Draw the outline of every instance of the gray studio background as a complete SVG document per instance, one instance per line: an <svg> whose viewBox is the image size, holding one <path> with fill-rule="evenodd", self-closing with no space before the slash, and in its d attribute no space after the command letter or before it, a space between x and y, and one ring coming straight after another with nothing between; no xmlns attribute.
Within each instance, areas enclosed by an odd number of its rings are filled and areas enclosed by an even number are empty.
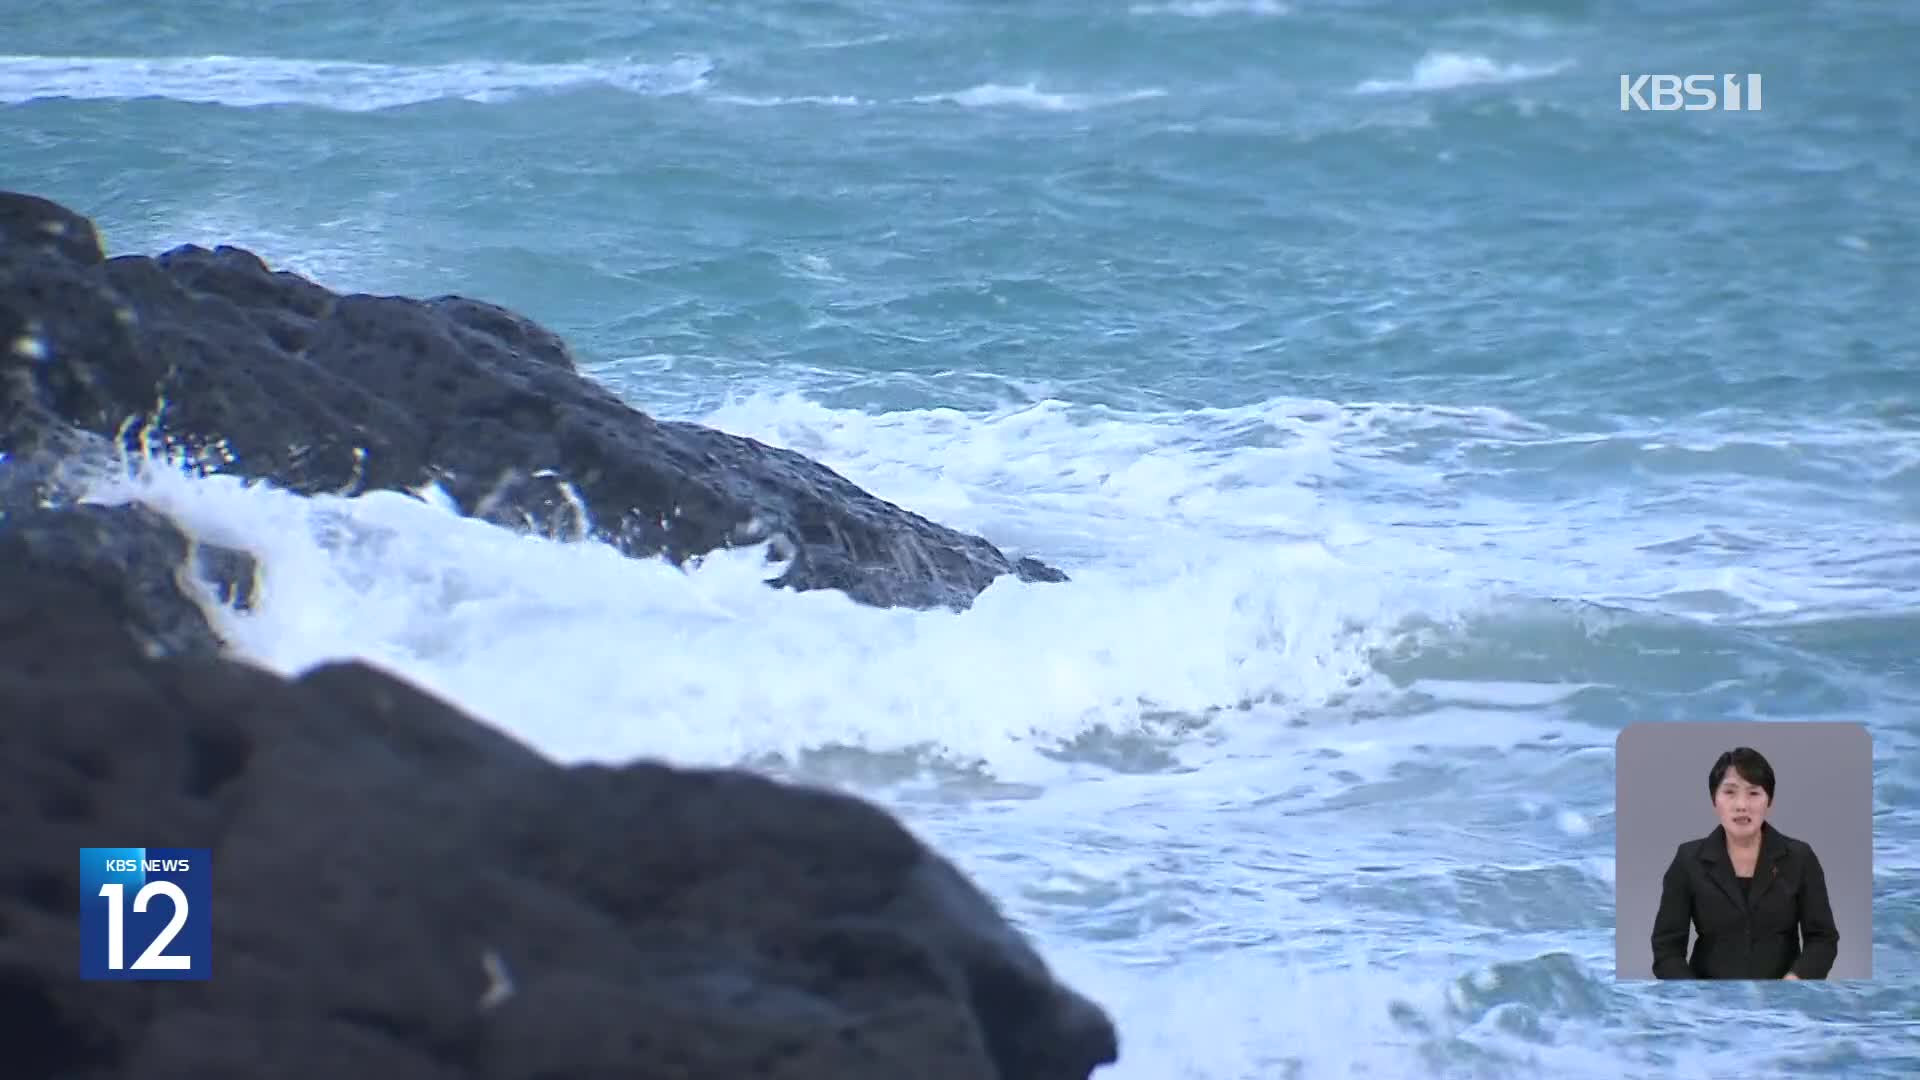
<svg viewBox="0 0 1920 1080"><path fill-rule="evenodd" d="M1775 799L1767 821L1784 834L1810 843L1823 866L1839 936L1838 955L1828 979L1871 978L1872 830L1872 746L1866 726L1849 722L1642 722L1623 729L1616 743L1616 978L1652 980L1650 937L1664 874L1680 842L1705 836L1718 825L1707 785L1709 771L1721 752L1748 745L1765 756L1776 774Z"/></svg>

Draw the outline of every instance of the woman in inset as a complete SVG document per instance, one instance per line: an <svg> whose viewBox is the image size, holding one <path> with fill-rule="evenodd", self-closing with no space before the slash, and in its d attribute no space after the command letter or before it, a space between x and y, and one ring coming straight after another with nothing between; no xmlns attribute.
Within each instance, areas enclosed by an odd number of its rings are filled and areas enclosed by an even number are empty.
<svg viewBox="0 0 1920 1080"><path fill-rule="evenodd" d="M1839 939L1820 862L1808 843L1786 836L1766 822L1775 794L1775 774L1766 759L1752 748L1742 747L1721 754L1709 773L1709 793L1720 825L1705 837L1680 844L1664 877L1662 894L1651 937L1654 976L1661 979L1824 979L1834 964ZM1689 957L1689 926L1699 933Z"/></svg>

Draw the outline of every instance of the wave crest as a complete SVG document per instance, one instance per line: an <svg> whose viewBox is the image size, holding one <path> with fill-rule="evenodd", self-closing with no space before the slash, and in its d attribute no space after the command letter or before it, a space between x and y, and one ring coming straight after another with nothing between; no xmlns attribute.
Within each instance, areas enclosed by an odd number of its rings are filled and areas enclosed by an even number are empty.
<svg viewBox="0 0 1920 1080"><path fill-rule="evenodd" d="M529 94L599 86L646 96L686 93L703 88L713 63L705 57L691 56L655 63L628 61L539 64L474 61L418 66L339 61L217 55L156 58L0 56L0 102L15 104L45 99L122 100L152 98L235 107L299 105L351 112L368 112L444 100L492 103Z"/></svg>

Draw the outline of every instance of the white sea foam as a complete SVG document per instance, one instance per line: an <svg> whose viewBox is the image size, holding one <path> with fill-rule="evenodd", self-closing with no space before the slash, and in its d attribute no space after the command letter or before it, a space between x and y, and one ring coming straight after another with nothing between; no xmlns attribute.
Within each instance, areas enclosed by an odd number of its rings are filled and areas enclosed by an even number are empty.
<svg viewBox="0 0 1920 1080"><path fill-rule="evenodd" d="M399 495L304 499L227 481L154 474L147 494L207 536L259 549L268 568L266 604L230 627L246 651L285 671L337 656L366 655L444 692L566 759L652 754L715 762L831 745L924 751L1022 776L1047 767L1036 752L1100 729L1142 731L1143 714L1216 715L1216 736L1284 723L1356 693L1389 692L1375 666L1417 620L1445 626L1508 595L1643 592L1648 608L1689 613L1659 598L1677 587L1707 587L1775 612L1844 595L1832 580L1808 579L1802 553L1649 556L1640 540L1674 535L1677 521L1628 522L1599 507L1433 501L1437 473L1403 455L1415 440L1522 440L1530 425L1502 411L1285 400L1165 416L1044 404L985 415L937 409L868 415L786 395L743 398L698 419L814 456L886 499L1064 565L1075 579L1065 586L996 582L968 614L871 610L834 593L794 594L760 584L774 573L757 550L717 555L689 573L602 547L519 537ZM1472 712L1458 731L1420 737L1485 746L1524 743L1538 722L1512 710L1548 708L1578 687L1427 681L1410 688ZM1843 598L1871 606L1877 593L1855 581ZM1890 582L1878 594L1903 604Z"/></svg>
<svg viewBox="0 0 1920 1080"><path fill-rule="evenodd" d="M986 532L1045 554L1069 553L1123 567L1175 550L1207 551L1218 545L1317 544L1341 561L1477 591L1578 599L1712 622L1781 618L1797 611L1899 611L1920 598L1920 584L1901 571L1920 541L1913 528L1887 521L1870 494L1811 523L1776 485L1724 480L1728 461L1669 454L1650 431L1560 434L1504 409L1280 398L1235 407L1170 412L1075 406L1051 399L985 414L938 409L872 413L827 407L795 393L746 395L692 419L814 455L883 496L960 527ZM1855 476L1883 475L1920 448L1920 434L1860 423L1781 431L1756 418L1716 420L1720 436L1686 432L1683 441L1793 447L1796 469L1845 467ZM1715 481L1714 500L1673 500L1648 491L1631 507L1609 497L1531 496L1521 480L1510 497L1496 497L1461 479L1476 470L1506 471L1563 487L1567 455L1590 453L1636 461L1658 463L1683 481L1691 467ZM1728 520L1742 520L1751 536L1735 548L1710 542Z"/></svg>
<svg viewBox="0 0 1920 1080"><path fill-rule="evenodd" d="M1445 948L1416 941L1401 949L1356 950L1340 963L1303 963L1269 950L1222 949L1182 957L1178 964L1137 962L1118 956L1094 957L1092 948L1070 940L1051 947L1049 960L1075 985L1090 988L1113 1013L1123 1035L1121 1061L1098 1075L1119 1080L1264 1080L1276 1077L1393 1077L1521 1075L1542 1069L1571 1080L1613 1080L1656 1075L1634 1060L1623 1061L1619 1033L1556 1003L1525 1003L1525 991L1505 993L1492 969L1459 972L1439 958ZM1678 1037L1665 1049L1657 1075L1684 1080L1707 1080L1723 1072L1713 1051ZM1606 991L1584 987L1567 993L1583 999ZM1299 931L1298 924L1277 917L1274 923ZM1533 961L1533 967L1556 967L1549 961Z"/></svg>
<svg viewBox="0 0 1920 1080"><path fill-rule="evenodd" d="M1033 83L1014 85L988 83L961 90L937 92L899 99L879 99L847 94L754 95L715 91L706 92L705 99L721 104L755 108L806 106L838 108L866 108L882 106L945 104L973 108L1012 108L1043 112L1077 112L1163 97L1167 92L1154 88L1108 93L1083 93L1048 91Z"/></svg>
<svg viewBox="0 0 1920 1080"><path fill-rule="evenodd" d="M685 56L663 61L605 60L541 64L473 60L433 65L405 65L250 56L118 57L0 55L0 103L15 104L39 100L168 100L239 108L296 105L351 112L370 112L437 101L506 102L530 95L598 86L653 97L696 93L718 104L760 108L802 106L843 108L891 104L946 104L972 108L1014 108L1045 112L1075 112L1164 97L1167 91L1155 87L1098 93L1046 90L1035 84L982 83L968 88L886 100L845 93L749 94L720 90L712 85L713 60L703 56Z"/></svg>
<svg viewBox="0 0 1920 1080"><path fill-rule="evenodd" d="M1277 17L1292 14L1292 6L1279 0L1179 0L1170 3L1136 4L1129 9L1132 14L1150 16L1171 16L1201 19L1233 17Z"/></svg>
<svg viewBox="0 0 1920 1080"><path fill-rule="evenodd" d="M1154 87L1107 93L1045 91L1034 83L1015 84L983 83L969 88L916 96L913 100L922 103L940 103L979 108L1009 107L1052 112L1072 112L1166 97L1166 91Z"/></svg>
<svg viewBox="0 0 1920 1080"><path fill-rule="evenodd" d="M876 103L868 99L853 95L746 95L716 92L708 95L710 100L724 104L761 108L807 105L842 108L869 106Z"/></svg>
<svg viewBox="0 0 1920 1080"><path fill-rule="evenodd" d="M255 614L225 620L242 651L289 673L333 657L366 656L474 708L562 759L621 758L650 753L716 763L828 745L927 751L1020 774L1041 764L1033 751L1099 727L1136 730L1146 706L1192 714L1258 700L1282 709L1317 704L1371 678L1370 655L1418 600L1317 543L1275 544L1213 552L1178 552L1137 568L1083 567L1065 587L997 582L967 614L870 610L833 593L795 594L760 584L774 572L759 549L717 555L689 573L592 544L567 544L514 535L398 494L303 499L261 487L161 472L96 493L107 502L137 495L167 509L206 539L245 545L265 559L264 601Z"/></svg>
<svg viewBox="0 0 1920 1080"><path fill-rule="evenodd" d="M659 62L619 61L543 64L472 61L418 66L252 56L150 57L0 56L0 102L15 103L44 99L119 100L154 98L237 107L301 105L358 113L443 100L496 102L531 93L600 86L653 97L702 89L713 64L706 57L688 56Z"/></svg>
<svg viewBox="0 0 1920 1080"><path fill-rule="evenodd" d="M1547 77L1568 69L1571 61L1559 61L1547 63L1501 62L1480 54L1443 51L1426 53L1414 66L1410 74L1401 78L1371 79L1362 82L1356 88L1357 93L1370 94L1438 91L1478 85L1512 83Z"/></svg>

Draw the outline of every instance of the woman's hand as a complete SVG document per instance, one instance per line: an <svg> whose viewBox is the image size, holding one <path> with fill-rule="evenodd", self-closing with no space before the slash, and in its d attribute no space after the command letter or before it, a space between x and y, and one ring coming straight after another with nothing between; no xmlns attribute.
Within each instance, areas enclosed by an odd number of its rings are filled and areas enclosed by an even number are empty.
<svg viewBox="0 0 1920 1080"><path fill-rule="evenodd" d="M1796 974L1790 972L1783 977L1784 980L1800 981L1800 977Z"/></svg>

